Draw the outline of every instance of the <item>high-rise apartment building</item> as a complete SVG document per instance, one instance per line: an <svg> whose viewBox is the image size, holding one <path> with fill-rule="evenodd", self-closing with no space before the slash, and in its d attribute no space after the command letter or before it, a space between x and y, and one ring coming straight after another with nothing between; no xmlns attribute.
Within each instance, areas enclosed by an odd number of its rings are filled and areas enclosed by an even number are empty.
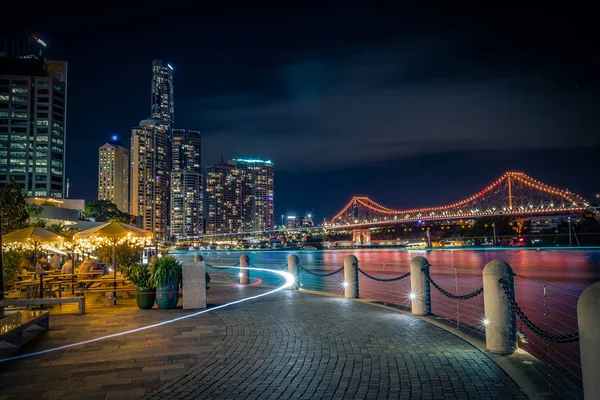
<svg viewBox="0 0 600 400"><path fill-rule="evenodd" d="M36 34L19 38L3 39L0 43L0 187L13 179L21 186L26 196L63 198L65 189L65 158L67 95L67 63L60 61L47 61L42 54L47 44Z"/></svg>
<svg viewBox="0 0 600 400"><path fill-rule="evenodd" d="M160 60L154 60L152 64L151 104L151 117L164 120L168 123L169 127L173 128L174 124L174 93L173 68L169 63L165 63Z"/></svg>
<svg viewBox="0 0 600 400"><path fill-rule="evenodd" d="M247 232L254 231L274 230L274 166L271 160L247 159L234 159L233 162L242 171L243 183L242 198L243 230Z"/></svg>
<svg viewBox="0 0 600 400"><path fill-rule="evenodd" d="M242 232L242 193L243 183L241 170L233 164L221 162L221 163L207 166L205 172L206 176L205 183L205 234L237 233Z"/></svg>
<svg viewBox="0 0 600 400"><path fill-rule="evenodd" d="M273 162L267 160L247 159L235 159L228 162L209 166L206 170L205 206L206 234L223 233L233 233L270 230L274 229L274 192L273 188L274 174Z"/></svg>
<svg viewBox="0 0 600 400"><path fill-rule="evenodd" d="M157 239L164 240L167 236L167 227L168 223L171 165L171 142L169 125L164 120L152 118L141 121L138 127L133 128L131 137L130 156L130 214L142 217L142 228L152 231Z"/></svg>
<svg viewBox="0 0 600 400"><path fill-rule="evenodd" d="M201 158L201 132L182 129L173 129L172 134L172 159L171 194L170 198L171 204L170 227L171 235L177 239L183 239L196 237L202 234L203 224L202 220L203 204Z"/></svg>
<svg viewBox="0 0 600 400"><path fill-rule="evenodd" d="M111 201L123 212L129 212L129 150L123 146L116 135L113 135L110 141L99 148L98 200L107 200Z"/></svg>

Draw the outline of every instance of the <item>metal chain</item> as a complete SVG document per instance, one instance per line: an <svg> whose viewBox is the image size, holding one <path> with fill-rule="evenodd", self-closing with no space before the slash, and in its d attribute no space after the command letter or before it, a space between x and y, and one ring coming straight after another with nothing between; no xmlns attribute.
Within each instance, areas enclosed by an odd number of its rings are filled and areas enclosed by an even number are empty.
<svg viewBox="0 0 600 400"><path fill-rule="evenodd" d="M345 268L343 267L342 267L330 273L322 274L316 273L305 268L299 263L297 264L300 269L310 274L315 276L326 277L334 275L340 272Z"/></svg>
<svg viewBox="0 0 600 400"><path fill-rule="evenodd" d="M436 289L443 295L449 298L457 300L466 300L477 296L483 293L483 286L476 290L470 293L462 295L456 295L449 292L440 287L435 281L433 281L429 273L428 268L422 268L422 271L425 275L427 279L434 287Z"/></svg>
<svg viewBox="0 0 600 400"><path fill-rule="evenodd" d="M574 342L579 340L579 335L578 331L568 334L557 334L546 332L536 326L524 313L519 306L509 288L505 279L501 278L498 282L502 286L511 306L522 322L537 336L543 340L564 343Z"/></svg>
<svg viewBox="0 0 600 400"><path fill-rule="evenodd" d="M370 279L381 282L385 282L398 281L410 276L410 271L403 275L393 278L381 278L375 277L369 274L357 266L357 270L365 276Z"/></svg>

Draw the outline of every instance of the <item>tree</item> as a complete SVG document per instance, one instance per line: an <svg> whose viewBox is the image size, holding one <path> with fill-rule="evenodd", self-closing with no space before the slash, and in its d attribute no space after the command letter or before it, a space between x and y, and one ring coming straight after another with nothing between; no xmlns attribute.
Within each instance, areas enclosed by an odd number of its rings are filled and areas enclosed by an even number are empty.
<svg viewBox="0 0 600 400"><path fill-rule="evenodd" d="M117 265L119 268L140 263L142 254L143 246L135 246L129 243L118 244L116 248L116 257ZM107 245L99 248L97 250L99 260L108 265L112 263L112 245Z"/></svg>
<svg viewBox="0 0 600 400"><path fill-rule="evenodd" d="M32 225L32 220L34 220L38 219L39 215L40 215L43 209L33 204L31 204L26 206L26 211L28 215L28 220L30 225Z"/></svg>
<svg viewBox="0 0 600 400"><path fill-rule="evenodd" d="M116 205L112 202L108 200L95 200L87 203L85 207L84 214L88 217L94 218L98 222L104 222L113 221L125 223L129 223L129 215L119 210Z"/></svg>
<svg viewBox="0 0 600 400"><path fill-rule="evenodd" d="M20 186L11 179L11 182L0 189L0 210L2 223L1 227L3 235L27 227L28 215L26 209L26 203Z"/></svg>

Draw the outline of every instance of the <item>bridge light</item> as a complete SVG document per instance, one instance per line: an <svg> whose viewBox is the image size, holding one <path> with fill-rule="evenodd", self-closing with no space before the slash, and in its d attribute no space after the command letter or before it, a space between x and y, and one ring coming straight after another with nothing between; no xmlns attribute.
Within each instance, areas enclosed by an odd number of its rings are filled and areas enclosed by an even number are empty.
<svg viewBox="0 0 600 400"><path fill-rule="evenodd" d="M349 282L346 281L345 280L342 284L344 288L347 288L349 286Z"/></svg>
<svg viewBox="0 0 600 400"><path fill-rule="evenodd" d="M490 320L487 318L483 318L482 322L484 326L488 326L490 324Z"/></svg>
<svg viewBox="0 0 600 400"><path fill-rule="evenodd" d="M416 293L414 292L410 292L408 296L410 300L411 301L415 300L417 297Z"/></svg>

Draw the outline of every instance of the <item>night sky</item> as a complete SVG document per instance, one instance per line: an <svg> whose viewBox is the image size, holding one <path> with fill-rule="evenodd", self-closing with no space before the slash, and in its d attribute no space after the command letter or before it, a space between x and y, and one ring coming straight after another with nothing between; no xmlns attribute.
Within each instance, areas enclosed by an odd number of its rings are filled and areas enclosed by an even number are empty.
<svg viewBox="0 0 600 400"><path fill-rule="evenodd" d="M200 10L179 10L177 15L150 14L137 10L98 11L98 16L36 16L2 27L15 33L38 32L48 43L48 59L68 60L67 175L71 183L70 197L91 200L97 196L97 148L117 132L128 146L131 128L150 114L151 60L162 59L175 66L175 127L199 130L203 133L203 165L237 157L259 157L273 160L276 166L275 187L276 223L282 213L302 214L311 210L320 221L335 214L353 195L362 194L392 208L441 205L473 194L508 170L520 170L548 184L575 191L590 199L600 190L600 78L600 57L595 40L595 12L583 9L460 9L412 8L369 1L369 8L345 4L289 9L241 8L228 1L226 5L206 5Z"/></svg>

